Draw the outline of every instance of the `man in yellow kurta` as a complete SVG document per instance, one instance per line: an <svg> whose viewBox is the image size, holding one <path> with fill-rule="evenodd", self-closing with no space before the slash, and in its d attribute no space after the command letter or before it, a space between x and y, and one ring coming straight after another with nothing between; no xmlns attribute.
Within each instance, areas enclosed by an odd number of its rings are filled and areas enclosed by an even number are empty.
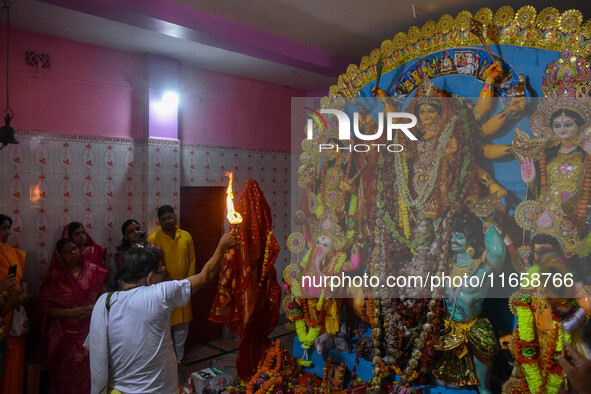
<svg viewBox="0 0 591 394"><path fill-rule="evenodd" d="M148 237L148 241L162 248L164 263L169 274L171 280L181 280L186 278L195 274L195 252L192 237L188 232L177 228L177 218L171 205L163 205L158 209L157 214L161 228ZM178 363L181 363L184 356L184 346L188 333L189 327L189 323L192 319L192 310L191 301L183 307L173 310L171 317L171 332L175 351Z"/></svg>

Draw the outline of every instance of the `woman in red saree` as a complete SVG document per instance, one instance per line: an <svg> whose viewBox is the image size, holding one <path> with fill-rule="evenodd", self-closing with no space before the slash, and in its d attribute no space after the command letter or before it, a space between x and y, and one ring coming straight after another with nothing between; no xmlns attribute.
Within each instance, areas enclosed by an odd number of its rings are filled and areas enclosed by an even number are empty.
<svg viewBox="0 0 591 394"><path fill-rule="evenodd" d="M245 184L238 199L236 210L244 218L236 235L241 249L222 263L218 284L218 291L209 315L211 321L228 325L232 331L241 341L237 362L238 377L245 382L252 376L270 343L268 336L277 325L281 298L281 288L277 281L274 264L280 249L279 245L272 233L272 217L270 209L256 181L248 180Z"/></svg>
<svg viewBox="0 0 591 394"><path fill-rule="evenodd" d="M39 296L42 308L44 327L44 337L47 348L47 357L46 366L50 376L50 382L49 393L90 393L90 371L88 355L83 346L84 341L89 329L90 319L94 303L103 289L109 271L81 258L80 253L73 241L66 239L60 239L57 244L53 254L50 266L44 277Z"/></svg>
<svg viewBox="0 0 591 394"><path fill-rule="evenodd" d="M102 267L106 267L106 249L96 243L86 231L83 224L78 222L72 222L63 228L62 238L69 238L75 243L81 254L82 258L86 261Z"/></svg>

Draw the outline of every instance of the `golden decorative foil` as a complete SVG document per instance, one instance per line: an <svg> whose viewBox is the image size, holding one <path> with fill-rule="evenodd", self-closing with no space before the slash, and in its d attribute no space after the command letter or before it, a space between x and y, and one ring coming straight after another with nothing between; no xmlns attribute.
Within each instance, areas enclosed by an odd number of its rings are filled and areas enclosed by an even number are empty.
<svg viewBox="0 0 591 394"><path fill-rule="evenodd" d="M493 13L491 9L485 7L476 12L475 16L474 14L474 19L484 25L489 25L492 21L493 17Z"/></svg>
<svg viewBox="0 0 591 394"><path fill-rule="evenodd" d="M537 201L531 200L526 200L519 203L515 209L514 218L519 227L527 231L533 231L536 227L536 221L542 213L542 209L540 205Z"/></svg>
<svg viewBox="0 0 591 394"><path fill-rule="evenodd" d="M309 152L309 151L313 151L316 146L313 140L310 140L306 138L302 140L301 145L303 150Z"/></svg>
<svg viewBox="0 0 591 394"><path fill-rule="evenodd" d="M491 363L493 358L497 351L496 340L492 326L488 319L482 318L476 318L467 322L456 322L452 321L448 318L445 323L446 328L440 338L439 349L442 342L448 346L432 373L438 378L460 386L473 385L478 385L479 382L472 356L473 355L480 361L487 365Z"/></svg>
<svg viewBox="0 0 591 394"><path fill-rule="evenodd" d="M292 286L293 280L299 280L299 277L300 279L302 273L300 268L296 265L290 264L284 269L283 276L284 282Z"/></svg>
<svg viewBox="0 0 591 394"><path fill-rule="evenodd" d="M559 16L559 12L556 8L552 7L547 7L540 12L538 16L536 26L544 30L549 30L555 27L557 23Z"/></svg>
<svg viewBox="0 0 591 394"><path fill-rule="evenodd" d="M511 263L514 268L516 272L520 273L527 272L528 269L531 268L532 260L533 259L531 247L527 245L523 245L518 247L515 253L511 256Z"/></svg>
<svg viewBox="0 0 591 394"><path fill-rule="evenodd" d="M449 33L454 27L454 17L448 14L444 14L439 20L437 24L437 28L440 33L445 34Z"/></svg>
<svg viewBox="0 0 591 394"><path fill-rule="evenodd" d="M294 308L294 299L291 295L287 295L284 299L282 303L282 306L286 314L287 318L291 321L299 317L296 313L296 308Z"/></svg>
<svg viewBox="0 0 591 394"><path fill-rule="evenodd" d="M526 157L535 161L539 160L541 154L550 142L551 138L543 137L531 137L520 129L516 128L512 145L512 153L521 165Z"/></svg>
<svg viewBox="0 0 591 394"><path fill-rule="evenodd" d="M504 27L509 25L513 19L514 15L514 12L511 6L504 6L497 10L497 11L494 17L494 21L496 26L500 27Z"/></svg>
<svg viewBox="0 0 591 394"><path fill-rule="evenodd" d="M591 20L587 20L581 27L581 33L586 39L591 38Z"/></svg>
<svg viewBox="0 0 591 394"><path fill-rule="evenodd" d="M535 20L536 15L536 11L534 7L530 6L524 6L518 10L515 16L515 22L517 26L523 29L527 28L531 26Z"/></svg>
<svg viewBox="0 0 591 394"><path fill-rule="evenodd" d="M470 201L467 205L470 211L476 216L480 218L486 218L492 215L499 203L499 199L496 193L475 201L471 202Z"/></svg>
<svg viewBox="0 0 591 394"><path fill-rule="evenodd" d="M529 392L528 384L524 377L511 377L502 385L502 394L521 394Z"/></svg>
<svg viewBox="0 0 591 394"><path fill-rule="evenodd" d="M420 29L416 26L412 26L409 30L406 39L407 37L407 41L410 45L415 43L419 40L421 33Z"/></svg>
<svg viewBox="0 0 591 394"><path fill-rule="evenodd" d="M392 41L393 40L385 40L381 45L381 51L385 57L388 57L392 55L395 49L394 50L394 45Z"/></svg>
<svg viewBox="0 0 591 394"><path fill-rule="evenodd" d="M436 33L437 25L435 22L430 20L426 22L423 26L421 31L422 33L423 38L427 38L426 39L430 38Z"/></svg>
<svg viewBox="0 0 591 394"><path fill-rule="evenodd" d="M382 56L381 49L377 48L373 50L370 55L370 60L374 66ZM373 69L375 70L375 68ZM373 72L375 73L375 71Z"/></svg>
<svg viewBox="0 0 591 394"><path fill-rule="evenodd" d="M539 12L532 6L521 7L516 15L511 6L500 7L495 13L488 8L483 8L474 13L474 20L488 26L483 32L486 42L490 45L507 44L562 52L568 47L572 54L583 58L589 56L591 49L591 22L587 21L582 27L582 14L576 10L569 10L560 15L556 8L548 7ZM398 32L392 40L386 40L381 46L380 52L383 56L384 74L410 61L418 59L437 51L453 48L468 47L481 44L477 37L466 33L463 26L464 15L467 15L467 11L461 11L455 18L451 15L443 15L438 22L428 21L421 27L413 26L406 32ZM374 68L376 62L371 60L369 56L363 56L359 66L354 65L348 66L346 79L339 78L338 84L329 87L329 96L334 97L359 97L359 90L376 79ZM527 36L523 36L523 29L528 29ZM553 34L554 29L561 31ZM489 26L494 22L494 26Z"/></svg>
<svg viewBox="0 0 591 394"><path fill-rule="evenodd" d="M310 164L311 160L311 156L309 152L304 151L300 156L300 162L304 165Z"/></svg>
<svg viewBox="0 0 591 394"><path fill-rule="evenodd" d="M472 18L472 14L468 11L461 11L457 16L455 20L455 24L459 31L465 31L469 29L470 25L470 21Z"/></svg>
<svg viewBox="0 0 591 394"><path fill-rule="evenodd" d="M304 212L300 210L298 210L295 215L294 222L296 225L300 226L304 224L305 223L305 219L306 217Z"/></svg>
<svg viewBox="0 0 591 394"><path fill-rule="evenodd" d="M359 69L357 66L357 65L352 64L347 67L347 75L351 78L357 78L359 73Z"/></svg>
<svg viewBox="0 0 591 394"><path fill-rule="evenodd" d="M288 236L287 243L288 249L293 253L300 253L304 250L306 243L305 238L303 234L299 232L293 232Z"/></svg>
<svg viewBox="0 0 591 394"><path fill-rule="evenodd" d="M577 10L572 9L564 12L560 17L558 21L558 26L561 31L566 33L570 33L576 30L580 27L583 18L581 12Z"/></svg>
<svg viewBox="0 0 591 394"><path fill-rule="evenodd" d="M404 48L407 42L406 35L406 34L402 32L398 32L400 33L397 33L393 40L393 44L395 49L400 49Z"/></svg>

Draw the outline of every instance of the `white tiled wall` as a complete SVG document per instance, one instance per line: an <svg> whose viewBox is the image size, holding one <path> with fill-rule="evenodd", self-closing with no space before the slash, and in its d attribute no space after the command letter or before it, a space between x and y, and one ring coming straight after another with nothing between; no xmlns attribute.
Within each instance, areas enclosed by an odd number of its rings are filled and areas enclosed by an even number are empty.
<svg viewBox="0 0 591 394"><path fill-rule="evenodd" d="M288 153L239 150L235 148L182 144L178 141L149 139L143 140L28 132L19 132L17 137L21 144L7 146L0 153L0 212L13 217L13 233L8 244L27 251L26 274L32 293L36 293L49 262L55 243L59 238L64 225L72 221L81 221L96 242L108 248L109 264L121 237L120 226L126 219L135 218L150 232L155 230L156 208L167 203L179 209L180 186L212 186L227 185L226 171L234 171L234 193L237 199L244 181L252 178L259 182L273 213L275 235L284 249L288 232L289 188L289 157ZM288 253L282 250L276 264L279 279L287 260Z"/></svg>

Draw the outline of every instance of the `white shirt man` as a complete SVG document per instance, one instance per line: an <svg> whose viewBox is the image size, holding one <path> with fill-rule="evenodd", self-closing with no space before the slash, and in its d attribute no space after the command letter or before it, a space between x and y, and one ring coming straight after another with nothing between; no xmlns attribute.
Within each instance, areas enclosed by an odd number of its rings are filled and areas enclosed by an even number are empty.
<svg viewBox="0 0 591 394"><path fill-rule="evenodd" d="M163 270L149 250L141 248L134 248L127 252L122 261L121 270L122 291L102 295L97 302L93 311L89 335L85 345L90 353L92 394L104 393L107 388L114 389L127 394L138 393L176 394L178 385L177 364L170 332L170 315L173 309L186 304L190 298L191 294L216 277L224 254L227 249L236 246L236 241L233 235L225 234L220 240L215 252L200 273L180 281L162 282Z"/></svg>

